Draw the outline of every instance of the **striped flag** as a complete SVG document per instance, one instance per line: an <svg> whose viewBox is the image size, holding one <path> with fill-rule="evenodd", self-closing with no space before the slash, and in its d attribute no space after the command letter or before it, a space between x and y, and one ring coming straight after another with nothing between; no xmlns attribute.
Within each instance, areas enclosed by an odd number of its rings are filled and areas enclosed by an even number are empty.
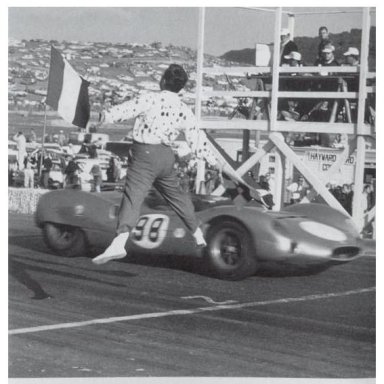
<svg viewBox="0 0 384 384"><path fill-rule="evenodd" d="M59 51L52 46L51 49L51 56L46 103L59 113L62 118L68 122L76 126L85 128L90 117L90 108L88 90L89 82L80 77L67 61L62 56Z"/></svg>

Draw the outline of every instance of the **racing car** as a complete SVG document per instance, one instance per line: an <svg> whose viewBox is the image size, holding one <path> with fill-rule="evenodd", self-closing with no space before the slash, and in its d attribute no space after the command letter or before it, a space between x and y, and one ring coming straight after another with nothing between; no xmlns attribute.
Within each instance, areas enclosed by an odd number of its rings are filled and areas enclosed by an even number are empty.
<svg viewBox="0 0 384 384"><path fill-rule="evenodd" d="M329 265L348 262L356 258L361 254L358 231L350 217L326 205L320 204L298 204L290 206L281 211L268 211L259 201L251 201L245 204L239 205L229 198L200 195L191 196L208 245L202 249L196 247L192 236L178 217L158 194L151 192L144 202L140 216L126 244L127 254L162 254L201 257L209 274L221 279L238 280L254 275L261 263L270 261L277 262L285 261L296 263L314 265ZM70 190L57 190L45 194L40 198L35 216L37 225L42 228L46 244L59 255L67 257L85 256L89 251L106 247L113 238L121 199L121 192L115 191L98 193Z"/></svg>

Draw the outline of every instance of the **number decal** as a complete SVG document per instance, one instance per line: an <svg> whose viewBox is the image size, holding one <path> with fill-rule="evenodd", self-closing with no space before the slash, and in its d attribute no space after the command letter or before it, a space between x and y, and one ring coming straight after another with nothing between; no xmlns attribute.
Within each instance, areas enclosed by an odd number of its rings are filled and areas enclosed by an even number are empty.
<svg viewBox="0 0 384 384"><path fill-rule="evenodd" d="M143 248L150 249L156 248L160 246L164 240L166 236L168 228L169 222L169 217L165 215L157 214L148 214L140 217L136 225L132 231L132 241L139 246Z"/></svg>
<svg viewBox="0 0 384 384"><path fill-rule="evenodd" d="M133 238L137 241L141 241L143 237L143 234L145 226L148 221L148 218L146 217L141 217L138 221L133 232Z"/></svg>
<svg viewBox="0 0 384 384"><path fill-rule="evenodd" d="M155 218L157 219L153 220L152 224L149 230L149 239L151 242L155 242L158 240L159 236L159 231L164 220L163 218Z"/></svg>

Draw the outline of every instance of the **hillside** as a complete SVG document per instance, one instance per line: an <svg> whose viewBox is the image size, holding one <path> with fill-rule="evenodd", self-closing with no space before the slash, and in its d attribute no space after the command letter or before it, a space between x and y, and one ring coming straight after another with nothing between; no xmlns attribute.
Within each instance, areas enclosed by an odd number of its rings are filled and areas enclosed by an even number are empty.
<svg viewBox="0 0 384 384"><path fill-rule="evenodd" d="M361 42L361 29L351 29L351 31L334 34L330 34L331 39L335 45L336 51L335 55L338 60L342 62L343 60L343 53L351 46L360 48ZM317 37L296 37L294 40L298 46L303 58L304 65L311 65L315 62L317 53L317 48L319 41ZM255 48L247 48L240 50L232 50L222 55L221 58L230 61L247 64L255 64ZM371 27L370 36L370 54L369 58L370 70L376 70L376 27Z"/></svg>
<svg viewBox="0 0 384 384"><path fill-rule="evenodd" d="M42 101L46 95L50 62L50 53L51 45L55 46L81 76L90 82L89 92L92 109L96 110L108 104L117 104L129 99L140 93L159 89L159 81L164 70L171 63L179 63L183 65L190 77L183 100L194 105L196 78L196 52L189 48L170 45L163 47L161 43L143 44L131 43L121 44L90 42L66 41L49 41L41 39L21 40L10 39L8 46L8 105L10 110L43 110ZM204 58L205 66L220 65L230 65L225 60L206 54Z"/></svg>

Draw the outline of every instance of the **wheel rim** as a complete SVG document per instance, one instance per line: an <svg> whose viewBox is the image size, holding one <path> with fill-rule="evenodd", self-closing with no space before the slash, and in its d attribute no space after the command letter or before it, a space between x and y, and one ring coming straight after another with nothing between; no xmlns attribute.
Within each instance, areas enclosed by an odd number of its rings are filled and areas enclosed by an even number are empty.
<svg viewBox="0 0 384 384"><path fill-rule="evenodd" d="M212 258L216 264L222 268L229 270L235 269L241 264L242 260L242 250L240 237L238 235L235 231L229 229L225 229L218 232L212 239L210 245L210 251Z"/></svg>

